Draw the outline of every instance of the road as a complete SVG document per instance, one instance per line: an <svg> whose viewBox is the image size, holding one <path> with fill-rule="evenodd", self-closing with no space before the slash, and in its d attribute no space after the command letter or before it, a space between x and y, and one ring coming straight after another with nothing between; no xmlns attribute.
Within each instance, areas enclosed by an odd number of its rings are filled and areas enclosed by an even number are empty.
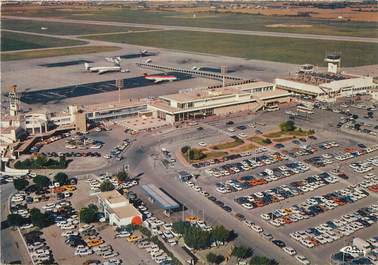
<svg viewBox="0 0 378 265"><path fill-rule="evenodd" d="M215 33L236 34L257 36L278 37L308 39L324 40L357 42L378 43L378 39L376 38L361 37L343 36L324 35L310 34L304 34L281 32L259 31L240 30L234 29L225 29L194 27L179 26L175 26L152 24L127 23L121 22L100 21L86 20L65 19L61 18L37 17L24 17L8 16L4 16L4 18L14 19L31 20L41 21L56 22L77 23L97 25L123 26L134 27L139 27L155 29L162 30L176 30L191 31L204 32Z"/></svg>
<svg viewBox="0 0 378 265"><path fill-rule="evenodd" d="M22 264L31 264L31 261L28 255L24 244L21 240L17 231L10 228L6 228L2 226L1 231L1 264L8 264L12 262L18 261ZM9 183L1 186L1 220L2 224L6 220L8 211L8 199L15 190L14 189L13 184Z"/></svg>
<svg viewBox="0 0 378 265"><path fill-rule="evenodd" d="M185 136L192 134L194 129L185 129L180 131L180 135L176 132L172 132L159 136L144 138L139 137L138 139L126 153L129 154L127 162L130 166L132 175L136 175L143 172L141 179L141 185L149 183L152 183L159 187L161 187L177 200L184 204L189 210L201 216L204 215L205 220L212 224L224 225L226 228L234 230L238 235L237 241L246 246L252 247L257 255L264 255L278 260L283 264L291 264L294 262L290 258L272 244L262 239L258 234L251 231L248 227L244 225L233 216L223 210L198 193L188 188L185 184L181 183L177 180L177 172L174 170L166 170L159 161L155 163L152 156L157 154L161 150L161 146L168 142L174 142L179 139L185 139Z"/></svg>

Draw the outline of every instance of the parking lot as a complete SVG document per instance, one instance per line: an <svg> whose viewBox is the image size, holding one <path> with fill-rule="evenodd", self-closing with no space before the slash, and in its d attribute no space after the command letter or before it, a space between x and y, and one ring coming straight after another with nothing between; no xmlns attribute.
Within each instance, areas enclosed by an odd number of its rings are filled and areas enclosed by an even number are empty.
<svg viewBox="0 0 378 265"><path fill-rule="evenodd" d="M335 126L337 122L343 114L326 110L318 109L306 119L294 119L299 127L316 129L315 137L304 137L305 141L296 139L283 142L278 146L274 144L243 153L230 155L225 158L208 160L189 166L175 162L174 171L184 170L198 177L190 181L188 188L199 192L231 215L235 215L242 220L246 219L262 229L251 229L260 235L264 232L272 235L272 240L278 238L312 261L318 263L327 259L319 253L332 254L342 243L354 236L364 236L376 229L375 216L371 215L365 226L360 224L353 235L343 235L324 246L319 243L316 249L310 249L298 241L290 237L289 233L317 226L345 213L351 213L369 205L376 200L376 177L378 170L376 166L377 147L372 139L367 137L359 139ZM185 144L194 146L213 145L223 141L233 135L240 136L241 132L247 135L257 133L256 128L263 133L275 130L273 122L265 125L261 120L282 120L289 117L284 113L292 107L273 113L265 113L247 118L231 118L197 124L204 128L198 138L187 138ZM176 147L168 143L163 147L174 152ZM301 215L303 207L307 208L305 217ZM317 119L321 122L314 124L310 121ZM248 124L261 123L254 128ZM278 218L273 213L283 214ZM327 116L327 124L322 120ZM232 125L227 124L229 120L233 121ZM236 128L244 125L242 130ZM321 130L328 126L328 130ZM212 136L207 135L211 132Z"/></svg>

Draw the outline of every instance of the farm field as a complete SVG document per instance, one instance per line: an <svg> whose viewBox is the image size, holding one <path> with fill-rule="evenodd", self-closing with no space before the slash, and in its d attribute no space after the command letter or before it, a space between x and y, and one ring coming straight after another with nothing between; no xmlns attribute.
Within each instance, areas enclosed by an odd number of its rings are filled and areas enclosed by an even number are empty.
<svg viewBox="0 0 378 265"><path fill-rule="evenodd" d="M119 26L99 25L84 24L72 23L50 22L40 21L24 20L10 19L1 20L3 29L31 32L38 33L60 35L72 35L95 34L100 33L119 32L123 32L143 30L148 30L144 28L123 27Z"/></svg>
<svg viewBox="0 0 378 265"><path fill-rule="evenodd" d="M1 51L12 51L28 49L36 49L45 48L60 47L86 44L87 42L83 41L64 39L57 38L51 37L39 36L28 34L18 33L5 31L1 31Z"/></svg>
<svg viewBox="0 0 378 265"><path fill-rule="evenodd" d="M375 64L378 59L378 45L370 43L347 42L318 40L299 39L291 38L252 36L231 34L196 32L176 31L162 31L158 32L151 32L89 36L84 38L120 43L124 43L162 48L204 53L263 60L298 64L311 63L317 65L324 65L323 58L325 53L331 51L337 51L343 53L343 66L350 67Z"/></svg>
<svg viewBox="0 0 378 265"><path fill-rule="evenodd" d="M123 22L149 24L173 25L180 26L201 27L246 30L284 32L311 34L338 35L366 37L378 37L377 27L375 22L363 22L340 20L319 19L308 17L302 17L266 16L255 14L244 14L226 13L204 12L196 13L195 19L193 16L183 12L165 11L152 11L134 10L123 8L104 8L98 9L93 7L84 9L71 9L67 8L63 9L45 9L43 10L35 9L20 11L5 11L3 15L16 15L42 17L57 17L73 19ZM305 27L297 27L294 25L309 25ZM279 27L273 25L287 25L289 26Z"/></svg>

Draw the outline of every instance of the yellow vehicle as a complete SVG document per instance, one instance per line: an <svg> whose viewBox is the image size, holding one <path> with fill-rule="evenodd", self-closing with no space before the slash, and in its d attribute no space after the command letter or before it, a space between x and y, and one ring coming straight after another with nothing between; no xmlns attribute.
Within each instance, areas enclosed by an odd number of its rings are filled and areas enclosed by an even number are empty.
<svg viewBox="0 0 378 265"><path fill-rule="evenodd" d="M188 216L187 218L186 216L186 221L189 222L196 222L200 220L198 216Z"/></svg>
<svg viewBox="0 0 378 265"><path fill-rule="evenodd" d="M76 190L76 187L73 185L65 185L62 187L64 187L66 191L72 192Z"/></svg>
<svg viewBox="0 0 378 265"><path fill-rule="evenodd" d="M89 240L87 243L88 247L94 247L102 244L103 242L104 244L104 240L96 239L94 240Z"/></svg>
<svg viewBox="0 0 378 265"><path fill-rule="evenodd" d="M134 242L139 240L140 238L141 240L141 237L137 235L129 235L131 236L127 237L127 241L130 242Z"/></svg>

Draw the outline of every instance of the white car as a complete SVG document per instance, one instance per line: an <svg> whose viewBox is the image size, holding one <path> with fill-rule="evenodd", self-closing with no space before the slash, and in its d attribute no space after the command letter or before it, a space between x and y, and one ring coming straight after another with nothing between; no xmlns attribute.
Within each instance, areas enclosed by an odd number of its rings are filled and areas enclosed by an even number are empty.
<svg viewBox="0 0 378 265"><path fill-rule="evenodd" d="M208 146L207 145L205 142L199 142L199 146L204 147Z"/></svg>
<svg viewBox="0 0 378 265"><path fill-rule="evenodd" d="M303 264L308 265L310 264L310 261L305 257L300 255L296 255L295 257L299 262Z"/></svg>
<svg viewBox="0 0 378 265"><path fill-rule="evenodd" d="M297 252L296 251L294 248L286 246L286 247L283 248L284 251L288 254L292 256L296 255Z"/></svg>

